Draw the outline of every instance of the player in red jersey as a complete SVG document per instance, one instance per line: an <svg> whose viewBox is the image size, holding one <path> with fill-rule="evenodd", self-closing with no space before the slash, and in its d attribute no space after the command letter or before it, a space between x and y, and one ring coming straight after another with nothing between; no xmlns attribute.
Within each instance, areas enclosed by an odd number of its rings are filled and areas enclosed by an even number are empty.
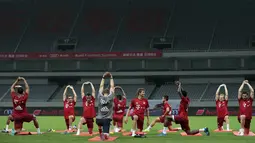
<svg viewBox="0 0 255 143"><path fill-rule="evenodd" d="M217 118L218 130L223 130L223 123L225 120L226 124L226 127L229 132L229 124L228 107L228 90L225 84L221 84L218 88L216 92L215 100L216 102ZM224 87L225 91L225 95L224 93L220 93L221 86L222 87Z"/></svg>
<svg viewBox="0 0 255 143"><path fill-rule="evenodd" d="M173 120L176 124L180 124L183 131L185 131L187 135L194 135L200 132L205 132L208 137L210 134L209 129L207 127L197 130L195 130L191 131L190 129L188 115L188 108L190 101L190 100L187 95L187 92L183 90L183 89L180 82L178 80L176 83L177 87L178 85L178 90L177 90L181 99L178 112L178 115L166 116L164 124L164 127L168 127L171 123ZM161 136L165 136L167 134L166 131L164 131L159 135Z"/></svg>
<svg viewBox="0 0 255 143"><path fill-rule="evenodd" d="M132 120L133 120L131 132L132 132L132 136L136 136L136 126L139 130L139 132L141 132L143 131L144 119L144 115L146 111L147 122L147 126L149 126L149 104L147 99L145 97L144 99L145 93L145 89L141 88L140 87L137 91L137 98L132 99L131 103L128 110L126 114L125 123L129 122L128 121L128 116L130 112L131 109L133 109L133 113L131 115Z"/></svg>
<svg viewBox="0 0 255 143"><path fill-rule="evenodd" d="M169 96L165 95L165 97L164 95L162 99L163 105L163 110L162 115L154 120L147 128L147 129L144 130L144 132L149 132L152 127L157 123L164 123L165 119L165 118L167 115L171 115L171 113L172 109L170 104L168 102ZM180 129L174 129L172 128L172 124L170 123L168 127L168 130L171 131L177 131ZM167 128L165 127L163 127L163 132L164 130L167 131Z"/></svg>
<svg viewBox="0 0 255 143"><path fill-rule="evenodd" d="M77 99L77 95L73 87L74 86L68 85L65 89L63 95L64 111L64 117L66 125L66 127L68 131L72 131L72 124L75 120L75 110L74 110L76 103ZM72 95L67 95L67 91L69 87L72 90L74 97L70 96Z"/></svg>
<svg viewBox="0 0 255 143"><path fill-rule="evenodd" d="M120 86L116 86L115 89L120 89L122 92L122 94L117 94L113 101L114 101L114 111L113 118L114 132L118 132L122 131L123 125L123 118L125 113L126 105L126 95L124 91Z"/></svg>
<svg viewBox="0 0 255 143"><path fill-rule="evenodd" d="M1 131L4 133L9 133L9 127L10 123L14 121L12 115L9 115L6 122L6 127ZM17 88L21 87L23 86L17 85L15 87L15 92L17 92ZM22 132L23 131L26 129L22 128Z"/></svg>
<svg viewBox="0 0 255 143"><path fill-rule="evenodd" d="M41 134L38 122L35 116L36 115L29 114L27 111L26 104L28 97L30 89L27 82L23 77L19 77L13 84L11 87L11 94L13 105L13 111L12 116L14 123L14 130L12 130L11 135L15 135L19 133L22 129L23 125L23 122L29 122L33 121L34 123L34 125L37 129L37 133L40 134ZM25 92L24 89L21 87L20 86L17 90L17 94L15 91L15 86L19 81L23 81L25 85Z"/></svg>
<svg viewBox="0 0 255 143"><path fill-rule="evenodd" d="M239 135L241 136L249 134L251 120L252 118L252 107L254 96L254 90L250 84L249 84L248 80L244 80L242 84L239 89L238 95L239 105L239 111L238 120L241 124L241 129L239 131ZM246 85L249 87L250 93L242 91L245 84Z"/></svg>
<svg viewBox="0 0 255 143"><path fill-rule="evenodd" d="M83 107L83 116L80 120L79 124L78 125L78 129L76 135L80 135L80 129L83 127L81 126L87 124L88 131L90 135L93 135L93 129L94 117L96 116L95 105L95 89L92 83L90 82L84 82L81 88L81 92ZM92 93L87 92L86 95L84 91L84 86L85 84L89 84L92 90Z"/></svg>

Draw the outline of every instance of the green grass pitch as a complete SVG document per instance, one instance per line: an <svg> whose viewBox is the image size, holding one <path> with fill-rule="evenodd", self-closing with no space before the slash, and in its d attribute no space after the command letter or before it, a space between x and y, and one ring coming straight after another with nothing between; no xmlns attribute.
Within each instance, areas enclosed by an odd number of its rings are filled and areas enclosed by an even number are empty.
<svg viewBox="0 0 255 143"><path fill-rule="evenodd" d="M200 137L193 136L189 137L184 137L180 136L180 132L176 133L170 133L165 137L157 137L158 132L157 131L162 128L162 124L158 124L147 134L147 138L136 138L124 136L120 134L115 134L111 136L119 136L115 142L120 143L140 143L144 142L149 143L255 143L255 137L238 137L234 136L231 132L229 133L214 133L213 130L216 129L216 117L204 117L190 117L190 125L192 129L196 129L204 127L209 127L211 132L211 136L205 136L204 134ZM41 135L23 136L9 136L11 135L0 133L0 143L72 143L70 142L81 143L88 142L89 137L80 137L74 136L70 134L65 135L58 133L46 133ZM38 119L40 126L41 131L44 132L51 128L57 130L61 130L65 129L64 118L59 116L54 117L46 116L39 116ZM236 117L230 117L230 125L231 129L235 130L239 130L239 124ZM25 123L24 126L25 129L31 131L37 131L34 127L32 122L30 123ZM1 127L4 128L7 117L3 116L0 116ZM131 119L128 124L123 127L129 131L131 126ZM252 131L255 132L255 122L253 118L253 122L251 128ZM78 125L78 117L75 122L75 125ZM9 128L14 127L12 122ZM155 117L151 117L151 122ZM178 126L174 124L174 128ZM86 130L86 126L82 127Z"/></svg>

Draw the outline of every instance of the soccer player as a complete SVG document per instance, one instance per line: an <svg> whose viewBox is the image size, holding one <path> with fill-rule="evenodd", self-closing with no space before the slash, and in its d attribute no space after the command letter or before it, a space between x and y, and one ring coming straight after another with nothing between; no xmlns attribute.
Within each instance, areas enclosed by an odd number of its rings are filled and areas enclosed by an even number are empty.
<svg viewBox="0 0 255 143"><path fill-rule="evenodd" d="M166 115L171 115L171 113L172 109L170 104L168 102L169 96L165 95L165 97L164 95L162 99L163 105L163 112L161 116L157 118L153 121L152 122L147 128L147 129L144 130L144 132L149 132L152 127L157 123L164 123ZM173 124L169 123L168 130L171 131L177 131L180 129L174 129L173 130L172 125Z"/></svg>
<svg viewBox="0 0 255 143"><path fill-rule="evenodd" d="M227 131L229 131L229 125L228 108L228 90L225 84L221 84L218 88L216 92L216 96L215 97L217 113L217 118L218 130L223 130L223 122L225 121L226 123ZM225 95L224 93L220 93L221 86L222 87L224 87L225 91Z"/></svg>
<svg viewBox="0 0 255 143"><path fill-rule="evenodd" d="M149 104L147 99L143 97L145 96L145 89L143 88L138 88L137 93L137 98L132 99L131 103L128 110L126 114L125 123L129 122L128 121L128 116L130 112L131 109L133 109L133 113L131 115L132 121L133 119L131 132L133 137L136 136L136 126L139 130L139 132L141 132L143 131L144 119L144 115L146 111L147 122L147 126L149 126Z"/></svg>
<svg viewBox="0 0 255 143"><path fill-rule="evenodd" d="M112 119L113 111L113 107L114 89L114 82L113 77L110 72L106 72L103 76L102 80L101 81L98 96L98 110L96 118L96 123L98 126L99 131L101 140L106 140L109 138L110 126ZM104 85L105 79L106 77L110 77L110 89L106 88L107 89L104 89ZM103 128L103 132L102 130Z"/></svg>
<svg viewBox="0 0 255 143"><path fill-rule="evenodd" d="M77 99L77 95L73 87L74 86L68 85L65 89L63 95L64 111L64 116L67 130L70 132L72 131L72 124L75 120L75 110L74 110L76 103ZM74 97L70 96L72 95L67 95L67 91L69 87L72 90Z"/></svg>
<svg viewBox="0 0 255 143"><path fill-rule="evenodd" d="M249 134L251 120L252 118L252 107L254 96L254 90L250 84L249 84L248 80L244 80L242 84L239 89L238 95L239 105L239 113L238 120L241 124L241 129L239 131L239 135L241 136ZM244 84L245 85L247 85L249 87L250 93L243 91Z"/></svg>
<svg viewBox="0 0 255 143"><path fill-rule="evenodd" d="M96 116L95 107L95 89L92 83L90 82L84 82L81 88L81 92L83 108L83 117L81 118L79 123L78 126L77 134L75 135L80 135L80 130L82 126L83 125L87 124L88 131L91 136L93 135L93 129L94 117ZM91 93L87 92L85 95L84 89L84 85L87 84L89 84L92 90L92 92Z"/></svg>
<svg viewBox="0 0 255 143"><path fill-rule="evenodd" d="M122 131L123 125L123 118L125 113L126 103L126 95L124 91L120 86L116 86L115 89L120 89L122 92L122 94L117 94L113 101L114 101L114 111L113 118L114 132L118 132Z"/></svg>
<svg viewBox="0 0 255 143"><path fill-rule="evenodd" d="M166 116L164 124L165 129L164 127L162 134L161 132L160 136L165 136L167 134L166 130L169 125L170 125L171 121L175 122L176 124L180 124L183 131L185 131L187 135L194 135L200 132L205 132L208 137L210 134L209 129L207 127L197 130L195 130L191 131L189 125L188 112L188 108L190 101L187 95L187 92L183 90L183 89L180 82L178 80L176 83L178 87L178 90L177 90L181 99L179 107L178 115Z"/></svg>
<svg viewBox="0 0 255 143"><path fill-rule="evenodd" d="M12 130L11 135L15 135L19 133L22 130L23 122L29 122L33 121L34 123L34 125L37 129L37 133L40 134L41 134L38 122L35 116L36 115L29 114L27 111L26 104L28 97L30 89L26 80L22 77L18 77L11 87L11 94L13 105L13 110L12 117L14 121L14 130ZM17 94L15 91L15 86L19 81L23 81L25 85L25 92L24 89L21 87L20 86L17 90Z"/></svg>

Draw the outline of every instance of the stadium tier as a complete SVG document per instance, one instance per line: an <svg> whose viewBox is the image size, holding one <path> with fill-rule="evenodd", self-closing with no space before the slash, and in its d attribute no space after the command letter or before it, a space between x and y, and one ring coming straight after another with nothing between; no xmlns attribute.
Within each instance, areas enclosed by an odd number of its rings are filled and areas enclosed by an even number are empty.
<svg viewBox="0 0 255 143"><path fill-rule="evenodd" d="M107 1L101 0L88 1L78 0L53 0L30 0L26 1L2 1L0 6L2 21L0 24L1 29L0 44L2 52L44 52L56 50L53 46L56 39L63 37L75 37L79 41L75 51L97 52L110 51L151 51L150 44L153 37L160 37L165 36L174 38L173 45L171 50L204 50L227 49L234 49L238 50L247 49L251 49L249 42L254 31L254 23L255 10L253 7L253 2L249 0L238 0L234 2L230 0L220 1L222 0L207 0L206 2L202 0L191 1L187 0L163 0L159 1L153 0L125 1L111 0ZM231 1L231 8L225 9ZM236 9L244 9L240 12Z"/></svg>
<svg viewBox="0 0 255 143"><path fill-rule="evenodd" d="M132 99L136 97L136 93L138 88L145 88L146 92L146 97L150 99L161 100L164 95L168 95L170 100L180 99L176 90L176 85L170 84L163 85L158 88L154 85L138 84L124 84L120 86L125 90L128 100ZM62 102L63 94L65 87L56 85L30 85L31 89L31 95L28 101L35 102L40 102L44 101L53 102ZM182 87L188 92L189 96L192 101L215 101L215 94L219 84L213 84L207 83L209 84L186 84ZM0 96L1 102L11 101L10 94L10 85L0 85ZM229 93L229 100L237 100L238 89L241 85L239 84L232 83L227 85ZM81 85L79 84L74 86L74 88L78 97L77 98L80 103L81 97L80 93ZM89 85L84 87L85 94L87 92L91 92ZM67 95L73 95L72 91L69 88L67 91ZM99 85L95 85L96 95L98 94ZM122 93L118 89L115 94ZM225 93L222 88L220 92ZM247 86L244 90L248 91Z"/></svg>

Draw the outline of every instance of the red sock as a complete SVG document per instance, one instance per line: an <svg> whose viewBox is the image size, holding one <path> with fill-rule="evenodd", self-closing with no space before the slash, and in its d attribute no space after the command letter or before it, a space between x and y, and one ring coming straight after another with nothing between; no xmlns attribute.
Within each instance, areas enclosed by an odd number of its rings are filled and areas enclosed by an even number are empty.
<svg viewBox="0 0 255 143"><path fill-rule="evenodd" d="M179 131L179 129L172 129L170 130L169 128L169 131Z"/></svg>
<svg viewBox="0 0 255 143"><path fill-rule="evenodd" d="M102 129L99 128L98 131L99 129L99 134L102 134Z"/></svg>
<svg viewBox="0 0 255 143"><path fill-rule="evenodd" d="M89 134L93 134L93 129L91 128L88 129Z"/></svg>
<svg viewBox="0 0 255 143"><path fill-rule="evenodd" d="M244 134L247 135L249 134L249 129L245 128L244 130Z"/></svg>

